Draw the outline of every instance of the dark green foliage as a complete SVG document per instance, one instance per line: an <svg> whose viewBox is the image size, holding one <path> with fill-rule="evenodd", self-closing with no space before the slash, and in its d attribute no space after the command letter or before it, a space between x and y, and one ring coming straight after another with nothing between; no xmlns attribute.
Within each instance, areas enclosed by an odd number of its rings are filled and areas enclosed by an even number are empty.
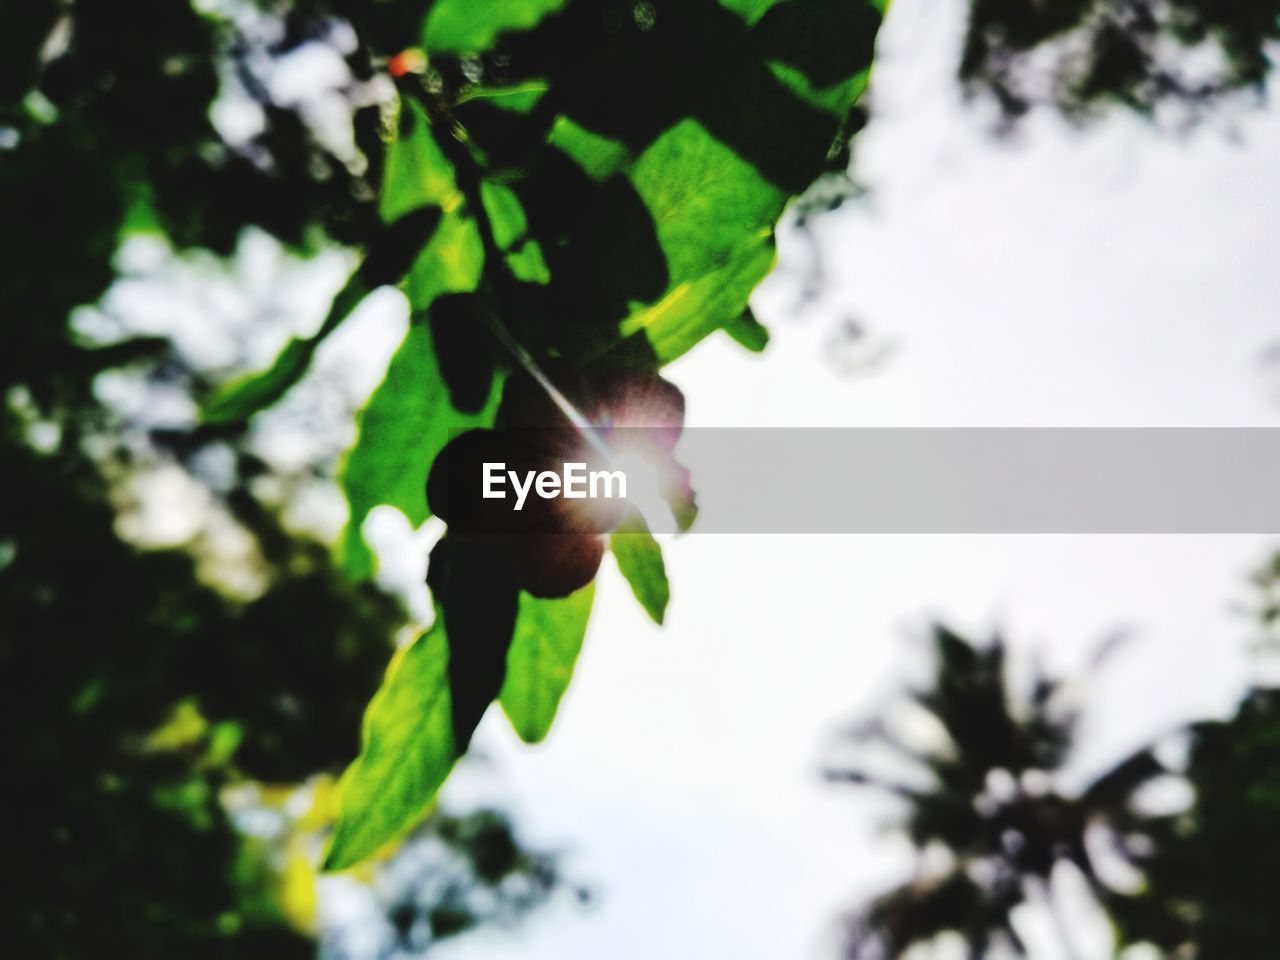
<svg viewBox="0 0 1280 960"><path fill-rule="evenodd" d="M1147 879L1142 897L1112 905L1124 938L1130 942L1149 941L1169 952L1193 946L1197 957L1248 957L1269 955L1280 936L1280 921L1275 912L1274 879L1280 867L1280 696L1276 689L1251 690L1230 721L1198 723L1190 727L1191 755L1185 775L1196 790L1196 804L1186 815L1134 824L1134 829L1156 840L1150 852L1138 860Z"/></svg>
<svg viewBox="0 0 1280 960"><path fill-rule="evenodd" d="M68 450L47 458L13 441L11 420L3 452L7 495L0 504L0 538L8 553L0 579L0 702L13 737L7 752L8 816L13 824L7 864L13 882L4 900L11 949L20 956L97 957L105 941L134 957L308 956L311 946L281 925L262 929L238 919L244 893L232 879L239 843L218 801L218 789L239 773L285 781L336 765L351 751L361 702L378 683L389 634L403 618L398 605L369 586L352 586L337 576L321 546L291 539L273 572L277 585L255 603L232 602L196 581L191 557L180 552L140 552L117 540L95 468ZM169 741L156 736L187 703L199 713L192 733Z"/></svg>
<svg viewBox="0 0 1280 960"><path fill-rule="evenodd" d="M7 5L1 30L5 74L0 79L0 125L9 128L17 143L3 152L0 203L8 222L21 226L0 238L0 262L4 262L6 312L14 319L0 365L0 383L25 382L40 399L50 399L54 379L75 357L64 328L72 307L95 301L112 279L111 257L124 230L160 229L177 245L197 245L228 253L244 226L259 225L292 243L314 242L317 227L342 242L365 243L376 224L372 200L378 154L365 175L355 178L312 142L297 114L273 105L261 88L251 87L268 119L266 131L245 149L232 149L218 137L207 117L218 88L217 67L239 56L232 26L197 14L188 3L142 0L126 4ZM67 38L65 49L44 43L55 21ZM367 133L371 112L359 113L357 127Z"/></svg>
<svg viewBox="0 0 1280 960"><path fill-rule="evenodd" d="M146 668L184 692L207 722L242 731L236 758L252 776L294 778L352 752L358 725L348 705L315 708L314 703L366 696L395 619L366 581L375 569L360 526L376 506L396 506L415 527L429 516L425 487L433 463L452 435L502 418L544 426L545 383L530 393L523 375L560 366L583 377L584 428L616 441L626 427L648 427L654 452L670 461L664 486L685 526L695 514L687 475L670 457L683 417L683 399L656 371L726 325L758 348L760 332L742 322L749 294L774 264L773 229L787 203L843 153L869 69L881 5L843 0L667 0L636 2L330 0L261 10L276 34L166 0L113 5L76 0L5 17L4 150L0 200L13 223L0 252L12 330L0 367L0 386L21 386L64 431L62 448L44 467L60 469L99 414L91 394L94 373L125 358L89 355L67 328L70 311L103 295L120 239L142 231L159 234L176 247L229 252L246 226L257 226L304 251L332 242L356 248L363 260L313 337L291 341L267 369L214 386L186 375L202 403L203 425L149 439L187 462L213 446L232 450L242 467L220 503L258 538L275 576L267 596L243 610L193 580L191 568L136 580L132 560L104 563L111 592L136 605L166 656ZM400 653L366 715L364 747L346 780L330 864L349 865L406 833L423 815L489 703L500 694L522 737L544 737L580 649L595 576L614 520L583 526L553 513L546 529L498 557L453 530L440 545L430 575L440 612L435 627ZM340 556L346 583L313 544L292 550L249 491L257 464L240 442L254 415L279 401L306 373L318 346L379 285L399 285L414 312L410 333L364 411L341 477L352 513ZM343 161L311 137L303 111L274 101L262 68L323 37L337 16L354 28L357 42L343 53L355 86L387 67L397 97L374 106L347 90L358 157ZM647 610L661 618L668 593L657 543L633 541L622 563ZM223 142L209 116L231 79L264 121L246 143ZM125 547L105 528L102 539L142 565L155 559ZM86 482L100 500L103 483L84 465ZM44 515L45 530L69 528L58 514ZM57 636L91 636L79 622ZM82 602L78 614L111 608Z"/></svg>
<svg viewBox="0 0 1280 960"><path fill-rule="evenodd" d="M417 210L384 226L376 201L383 157L376 109L356 109L353 124L366 164L344 165L314 141L299 113L274 103L252 72L259 53L274 61L323 33L332 9L304 5L281 11L281 36L262 51L231 22L167 0L106 4L5 4L0 16L0 201L8 228L0 241L7 347L0 354L0 451L7 493L0 505L0 706L10 734L4 770L11 832L3 913L8 930L6 955L55 958L302 957L315 955L315 943L287 922L269 871L223 809L220 791L251 778L284 785L333 771L358 751L362 709L378 685L405 614L397 600L337 568L326 545L289 533L250 490L267 467L240 447L239 429L251 411L279 397L306 367L315 343L292 346L267 390L203 428L141 435L137 424L116 421L93 398L94 378L103 370L133 364L157 381L203 386L160 337L91 349L68 330L72 309L98 300L114 278L113 258L123 237L140 232L159 234L175 246L229 252L246 226L259 226L305 251L335 242L369 248L364 264L334 304L327 330L339 324L371 289L402 277L441 218L437 208ZM103 469L129 476L139 444L149 457L187 461L210 447L226 447L239 466L217 503L249 533L262 557L266 591L254 601L232 599L198 578L196 552L141 550L120 539ZM514 902L490 890L454 929L493 918L482 904L497 902L506 921L544 896L556 879L549 861L516 849L506 821L492 812L479 824L440 813L423 829L463 862L452 887L455 901L492 886L503 869L527 879L528 895ZM265 129L246 144L223 143L208 118L222 78L234 74L266 119ZM422 18L405 4L345 4L371 34ZM356 78L370 77L375 53L363 42L347 59ZM27 440L33 424L53 431L37 452ZM411 920L432 906L415 902Z"/></svg>

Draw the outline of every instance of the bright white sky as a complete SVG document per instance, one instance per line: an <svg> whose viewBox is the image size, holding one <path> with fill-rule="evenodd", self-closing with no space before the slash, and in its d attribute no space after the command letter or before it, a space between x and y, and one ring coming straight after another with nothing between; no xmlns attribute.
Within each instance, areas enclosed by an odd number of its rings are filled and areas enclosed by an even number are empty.
<svg viewBox="0 0 1280 960"><path fill-rule="evenodd" d="M479 731L476 760L447 788L446 802L511 801L529 842L565 850L569 875L599 887L596 908L546 910L514 933L482 932L441 949L442 960L707 960L774 960L835 955L839 916L904 865L902 844L879 830L885 808L819 780L820 761L839 724L882 705L896 688L925 625L935 616L978 633L1000 626L1022 652L1038 646L1051 664L1069 669L1118 628L1136 638L1086 693L1091 711L1077 777L1189 715L1225 714L1241 681L1250 623L1234 608L1251 598L1245 578L1266 553L1265 539L1220 537L692 537L666 547L674 597L665 629L651 627L614 570L605 570L584 655L551 737L539 748L520 746L495 709ZM954 0L899 0L883 33L874 86L874 122L859 140L856 173L872 196L823 220L820 241L829 283L824 300L800 319L793 307L808 248L784 235L781 268L756 299L775 340L763 357L750 356L724 338L703 345L669 371L688 394L691 424L700 426L891 425L1280 425L1263 354L1279 337L1280 272L1273 262L1280 219L1280 112L1244 116L1240 144L1212 129L1182 143L1123 118L1075 137L1049 117L1026 124L1018 144L993 145L978 113L962 110L953 67L962 5ZM847 315L870 330L865 356L887 355L873 373L841 379L830 364L830 334ZM1110 947L1083 929L1081 943L1102 958Z"/></svg>

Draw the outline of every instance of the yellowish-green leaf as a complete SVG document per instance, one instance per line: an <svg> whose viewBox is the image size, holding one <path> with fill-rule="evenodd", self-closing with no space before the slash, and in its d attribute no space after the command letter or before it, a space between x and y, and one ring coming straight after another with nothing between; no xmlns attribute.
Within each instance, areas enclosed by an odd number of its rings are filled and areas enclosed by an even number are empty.
<svg viewBox="0 0 1280 960"><path fill-rule="evenodd" d="M631 158L625 145L586 129L568 117L561 116L555 120L547 140L577 162L586 174L596 181L602 181L614 174L625 169Z"/></svg>
<svg viewBox="0 0 1280 960"><path fill-rule="evenodd" d="M435 205L450 210L460 202L454 172L431 132L429 119L421 106L412 100L403 100L406 115L402 118L400 135L387 149L379 211L383 219L389 222L404 214L424 206Z"/></svg>
<svg viewBox="0 0 1280 960"><path fill-rule="evenodd" d="M683 354L724 323L725 319L740 316L747 307L751 291L771 270L775 261L775 252L771 237L761 237L754 243L744 245L722 266L673 287L664 298L651 306L637 310L622 324L621 331L626 336L643 330L660 363L666 363Z"/></svg>
<svg viewBox="0 0 1280 960"><path fill-rule="evenodd" d="M447 675L448 649L441 616L434 627L395 655L382 686L365 712L362 752L341 779L338 820L324 862L324 870L342 870L362 862L407 833L425 816L456 760L452 731L451 704Z"/></svg>
<svg viewBox="0 0 1280 960"><path fill-rule="evenodd" d="M741 345L753 352L763 352L769 342L769 332L757 319L749 308L725 325L725 332Z"/></svg>
<svg viewBox="0 0 1280 960"><path fill-rule="evenodd" d="M481 184L481 197L492 228L495 242L506 254L506 264L516 278L527 282L545 284L550 280L550 274L537 241L528 237L528 222L523 206L514 191L504 184L486 181Z"/></svg>
<svg viewBox="0 0 1280 960"><path fill-rule="evenodd" d="M414 262L403 284L403 288L414 311L425 311L439 295L451 292L472 292L479 282L484 262L483 245L473 219L459 210L453 210L445 213L435 234Z"/></svg>
<svg viewBox="0 0 1280 960"><path fill-rule="evenodd" d="M642 329L662 364L675 359L710 333L744 311L751 292L774 265L772 227L780 215L788 196L761 176L754 167L692 120L684 120L658 138L636 162L630 177L654 218L660 243L667 260L670 282L666 294L655 303L639 307L620 326L624 337Z"/></svg>
<svg viewBox="0 0 1280 960"><path fill-rule="evenodd" d="M521 739L532 744L543 740L549 731L562 696L569 683L585 634L594 596L594 582L563 599L541 599L522 593L517 622L507 659L507 675L499 697L500 703Z"/></svg>
<svg viewBox="0 0 1280 960"><path fill-rule="evenodd" d="M663 622L670 597L670 590L661 546L642 524L638 528L632 527L620 530L612 535L610 545L620 571L631 587L636 598L654 621L659 624Z"/></svg>

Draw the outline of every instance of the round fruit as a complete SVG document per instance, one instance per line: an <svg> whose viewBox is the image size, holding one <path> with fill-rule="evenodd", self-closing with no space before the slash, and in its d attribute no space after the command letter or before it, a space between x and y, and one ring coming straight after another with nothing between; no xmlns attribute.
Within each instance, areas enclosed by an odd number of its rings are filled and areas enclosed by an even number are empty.
<svg viewBox="0 0 1280 960"><path fill-rule="evenodd" d="M601 563L604 551L604 541L600 535L585 534L546 534L516 535L509 540L511 567L515 581L524 590L536 597L549 598L564 597L587 585L595 576Z"/></svg>

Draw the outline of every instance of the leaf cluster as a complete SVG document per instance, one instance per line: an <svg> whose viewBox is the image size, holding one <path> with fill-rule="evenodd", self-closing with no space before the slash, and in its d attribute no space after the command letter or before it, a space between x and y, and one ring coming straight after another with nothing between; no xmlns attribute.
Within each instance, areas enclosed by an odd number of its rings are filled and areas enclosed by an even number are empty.
<svg viewBox="0 0 1280 960"><path fill-rule="evenodd" d="M411 329L365 409L342 475L351 518L340 549L343 566L357 578L375 570L361 524L376 506L394 505L416 526L431 516L425 481L447 441L463 431L492 426L502 403L514 408L513 384L557 367L646 378L712 333L728 327L759 347L758 325L746 317L747 298L774 263L773 228L787 202L835 160L854 105L866 82L879 11L875 6L810 0L782 3L506 3L478 9L440 0L392 62L399 92L376 203L381 225L317 335L291 343L269 369L218 389L203 407L209 425L235 430L293 388L318 345L378 285L398 284L413 310ZM365 719L364 749L344 780L343 811L327 862L334 868L351 866L402 834L424 813L491 700L500 699L526 740L545 736L576 656L590 608L589 594L543 598L508 587L492 554L449 534L433 554L429 581L438 607L435 626L398 655ZM648 612L660 621L669 595L660 549L642 529L614 539L620 565ZM544 553L544 566L569 561Z"/></svg>

